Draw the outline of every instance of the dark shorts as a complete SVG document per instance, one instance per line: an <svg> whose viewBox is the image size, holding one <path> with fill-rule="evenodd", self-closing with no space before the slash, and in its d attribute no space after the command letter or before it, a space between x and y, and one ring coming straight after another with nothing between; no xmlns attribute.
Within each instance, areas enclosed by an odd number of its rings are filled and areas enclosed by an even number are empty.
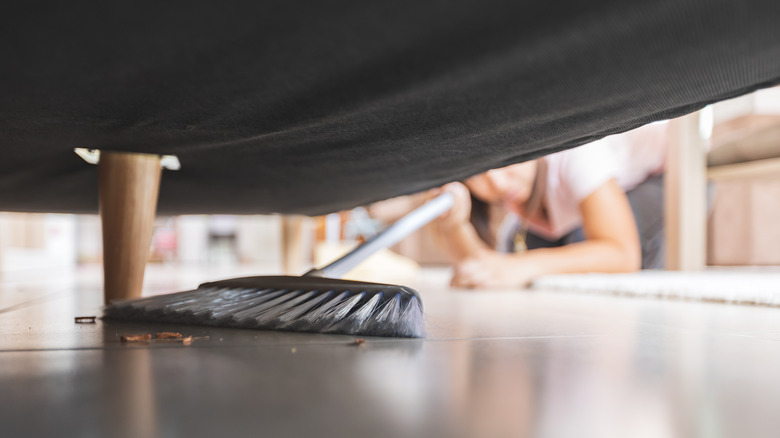
<svg viewBox="0 0 780 438"><path fill-rule="evenodd" d="M664 230L664 220L663 175L656 175L649 178L632 190L626 193L633 212L640 238L642 253L642 269L663 269L665 253ZM558 247L585 240L582 228L580 227L570 233L555 241L550 241L529 231L526 237L525 242L528 249Z"/></svg>

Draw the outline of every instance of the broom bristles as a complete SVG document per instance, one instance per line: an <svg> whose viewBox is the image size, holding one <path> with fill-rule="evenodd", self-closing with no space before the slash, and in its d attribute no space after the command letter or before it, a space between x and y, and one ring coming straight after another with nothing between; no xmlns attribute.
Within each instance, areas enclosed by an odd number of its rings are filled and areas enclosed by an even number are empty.
<svg viewBox="0 0 780 438"><path fill-rule="evenodd" d="M386 285L386 290L377 291L375 285L367 291L361 291L325 289L319 290L237 287L217 287L218 283L210 283L192 291L113 303L105 308L104 317L110 319L150 322L157 322L307 332L370 336L403 337L424 337L423 305L417 294L409 289L396 286Z"/></svg>

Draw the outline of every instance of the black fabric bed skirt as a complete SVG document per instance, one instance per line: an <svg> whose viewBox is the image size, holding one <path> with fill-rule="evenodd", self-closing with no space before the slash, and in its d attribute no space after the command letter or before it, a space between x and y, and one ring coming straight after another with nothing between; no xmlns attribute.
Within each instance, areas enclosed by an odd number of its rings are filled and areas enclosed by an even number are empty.
<svg viewBox="0 0 780 438"><path fill-rule="evenodd" d="M492 168L524 161L652 122L689 113L708 104L775 84L780 80L780 2L776 0L543 1L493 0L423 1L282 1L236 2L186 1L124 2L17 2L1 7L0 24L0 211L97 212L97 171L72 153L75 147L178 155L183 168L163 174L159 213L325 213L432 187Z"/></svg>

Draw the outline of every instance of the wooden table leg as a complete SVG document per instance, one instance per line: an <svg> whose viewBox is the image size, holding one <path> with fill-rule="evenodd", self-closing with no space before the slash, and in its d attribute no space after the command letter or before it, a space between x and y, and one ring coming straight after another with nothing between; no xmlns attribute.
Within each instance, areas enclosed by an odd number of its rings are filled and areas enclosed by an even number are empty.
<svg viewBox="0 0 780 438"><path fill-rule="evenodd" d="M99 202L103 239L104 291L104 301L108 304L111 300L136 298L141 296L145 267L149 254L161 174L161 159L158 155L102 152L99 163Z"/></svg>

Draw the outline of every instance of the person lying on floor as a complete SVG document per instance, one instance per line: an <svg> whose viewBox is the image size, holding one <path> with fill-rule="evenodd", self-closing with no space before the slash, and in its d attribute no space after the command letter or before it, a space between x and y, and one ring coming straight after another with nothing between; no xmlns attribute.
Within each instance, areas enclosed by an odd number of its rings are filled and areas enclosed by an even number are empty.
<svg viewBox="0 0 780 438"><path fill-rule="evenodd" d="M455 196L455 206L434 223L435 234L454 263L453 287L526 287L535 277L551 274L601 272L614 273L663 268L663 188L662 173L667 143L667 123L654 123L623 134L614 135L580 147L553 154L536 160L492 170L433 191L447 190ZM490 233L490 211L502 206L508 213L497 233Z"/></svg>

